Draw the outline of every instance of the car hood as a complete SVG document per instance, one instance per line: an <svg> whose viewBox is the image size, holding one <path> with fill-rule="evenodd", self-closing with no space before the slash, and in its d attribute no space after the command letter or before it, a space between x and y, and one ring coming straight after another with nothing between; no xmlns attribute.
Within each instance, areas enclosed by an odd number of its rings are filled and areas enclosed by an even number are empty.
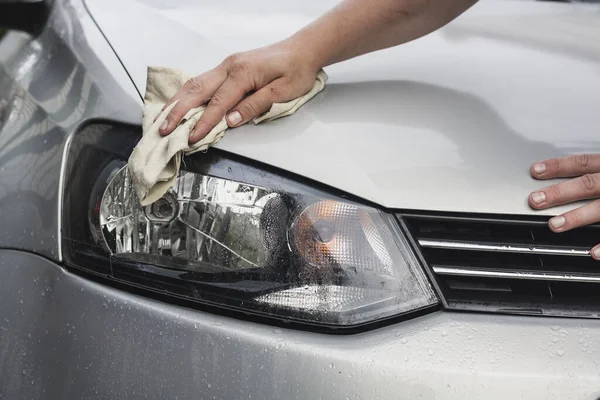
<svg viewBox="0 0 600 400"><path fill-rule="evenodd" d="M529 177L529 165L537 160L576 153L600 151L600 11L597 6L490 0L480 3L440 31L406 45L351 60L326 69L330 77L325 90L291 117L258 126L247 126L230 130L218 147L319 181L389 208L423 210L515 214L533 214L526 201L529 192L543 185ZM87 0L86 4L142 95L145 89L146 69L149 65L171 66L194 74L210 69L231 53L262 46L289 35L331 7L336 1L302 2L271 0L200 2L196 0ZM552 214L565 208L545 212Z"/></svg>

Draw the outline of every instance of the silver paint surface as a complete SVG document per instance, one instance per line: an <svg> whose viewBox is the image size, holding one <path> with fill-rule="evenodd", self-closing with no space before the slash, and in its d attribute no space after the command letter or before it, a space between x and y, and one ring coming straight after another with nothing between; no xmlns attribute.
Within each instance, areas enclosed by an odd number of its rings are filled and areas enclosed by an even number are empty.
<svg viewBox="0 0 600 400"><path fill-rule="evenodd" d="M326 69L330 77L327 89L292 117L260 126L247 126L229 131L219 147L302 175L392 208L518 214L534 214L527 204L528 193L545 185L529 177L529 165L537 160L576 153L600 151L599 129L600 123L600 5L504 0L485 0L440 31L406 45L354 59ZM149 0L86 0L89 8L120 57L140 92L144 91L147 65L174 66L195 75L215 66L231 53L258 47L282 39L330 8L336 0L295 2L274 0L201 2L191 0L165 1ZM554 209L540 213L553 214L562 210Z"/></svg>
<svg viewBox="0 0 600 400"><path fill-rule="evenodd" d="M51 262L34 255L13 251L0 251L0 303L0 387L4 399L112 399L121 398L180 399L460 399L595 400L600 394L600 326L597 321L585 320L482 315L441 312L366 333L344 336L309 333L231 319L161 303L96 284L66 272Z"/></svg>

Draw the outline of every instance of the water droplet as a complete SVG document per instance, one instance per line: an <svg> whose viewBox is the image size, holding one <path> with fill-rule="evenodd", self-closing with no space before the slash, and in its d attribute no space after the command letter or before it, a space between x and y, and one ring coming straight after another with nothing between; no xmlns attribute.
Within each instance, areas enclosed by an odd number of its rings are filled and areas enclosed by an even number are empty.
<svg viewBox="0 0 600 400"><path fill-rule="evenodd" d="M552 340L553 343L558 343L560 339L557 337L553 337Z"/></svg>
<svg viewBox="0 0 600 400"><path fill-rule="evenodd" d="M556 355L560 357L564 356L565 352L566 351L561 350L557 350L556 353Z"/></svg>
<svg viewBox="0 0 600 400"><path fill-rule="evenodd" d="M429 355L432 356L436 353L435 352L433 349L429 349L428 352Z"/></svg>
<svg viewBox="0 0 600 400"><path fill-rule="evenodd" d="M281 334L283 331L280 329L275 329L274 328L273 333L277 334Z"/></svg>
<svg viewBox="0 0 600 400"><path fill-rule="evenodd" d="M23 375L26 375L27 373L25 369L23 369L22 372Z"/></svg>
<svg viewBox="0 0 600 400"><path fill-rule="evenodd" d="M334 363L330 363L329 366L330 368L334 368Z"/></svg>
<svg viewBox="0 0 600 400"><path fill-rule="evenodd" d="M448 332L445 330L443 330L441 334L443 337L444 337L448 336Z"/></svg>
<svg viewBox="0 0 600 400"><path fill-rule="evenodd" d="M104 308L108 308L108 306L106 302L103 302L102 305Z"/></svg>
<svg viewBox="0 0 600 400"><path fill-rule="evenodd" d="M551 326L551 330L556 331L558 331L560 328L560 326Z"/></svg>
<svg viewBox="0 0 600 400"><path fill-rule="evenodd" d="M403 344L404 344L408 343L408 339L405 337L401 337L403 338L399 341Z"/></svg>

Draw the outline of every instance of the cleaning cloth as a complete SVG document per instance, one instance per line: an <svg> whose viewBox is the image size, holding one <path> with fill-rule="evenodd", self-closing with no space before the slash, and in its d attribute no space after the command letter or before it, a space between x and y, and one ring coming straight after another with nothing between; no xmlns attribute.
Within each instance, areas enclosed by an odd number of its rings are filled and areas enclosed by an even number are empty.
<svg viewBox="0 0 600 400"><path fill-rule="evenodd" d="M160 67L149 67L147 73L147 82L144 103L142 127L143 135L129 158L128 166L134 187L142 206L151 204L162 197L174 184L178 175L182 156L205 150L215 144L223 137L228 127L225 117L201 140L193 145L189 145L189 135L205 109L205 105L189 110L171 134L167 136L160 135L159 128L176 102L161 112L165 104L171 99L190 77L180 70ZM285 103L275 103L268 112L254 119L253 124L271 121L292 114L324 88L328 76L321 69L312 88L306 95Z"/></svg>

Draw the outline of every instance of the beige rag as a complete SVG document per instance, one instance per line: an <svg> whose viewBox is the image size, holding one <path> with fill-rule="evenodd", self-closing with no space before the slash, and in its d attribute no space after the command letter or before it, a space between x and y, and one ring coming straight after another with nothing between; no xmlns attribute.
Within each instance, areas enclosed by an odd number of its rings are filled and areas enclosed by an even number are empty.
<svg viewBox="0 0 600 400"><path fill-rule="evenodd" d="M133 151L129 159L128 166L135 189L142 206L151 204L162 197L175 183L180 167L182 156L205 150L215 144L223 137L228 127L225 117L201 140L193 145L189 145L189 134L205 110L205 105L189 110L172 133L167 136L160 135L159 128L176 102L161 112L164 106L177 92L190 77L179 70L160 67L148 67L147 80L142 126L143 134L142 138ZM271 121L292 114L324 88L328 76L321 69L311 90L303 96L286 103L274 103L269 111L253 120L254 124Z"/></svg>

